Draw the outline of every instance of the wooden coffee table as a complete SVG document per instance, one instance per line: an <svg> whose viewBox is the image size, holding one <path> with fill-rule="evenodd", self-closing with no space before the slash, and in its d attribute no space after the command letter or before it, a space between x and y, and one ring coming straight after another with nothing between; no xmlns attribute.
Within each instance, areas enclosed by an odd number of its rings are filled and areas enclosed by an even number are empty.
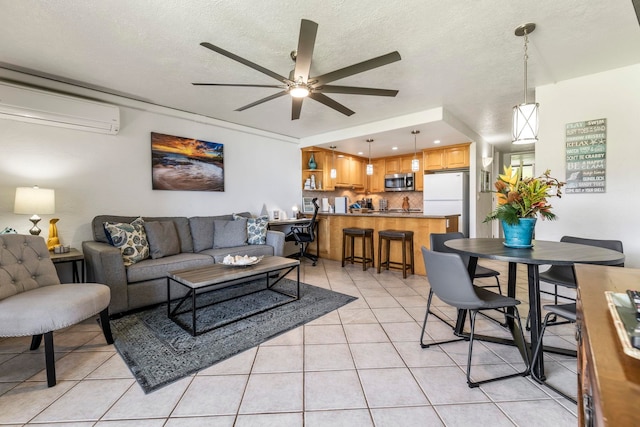
<svg viewBox="0 0 640 427"><path fill-rule="evenodd" d="M196 327L196 310L213 304L197 307L196 298L202 291L209 292L233 286L258 276L266 276L266 288L291 298L270 306L258 312L253 312L246 316L228 321L206 331L212 330L299 299L300 287L300 273L298 260L274 256L264 257L258 264L246 266L232 266L221 264L214 264L209 266L169 272L167 276L167 303L168 317L194 336L198 335ZM296 294L290 294L273 287L281 281L280 280L296 268ZM188 288L187 294L178 301L172 309L171 296L171 281ZM191 328L180 321L177 316L190 310L178 311L187 299L191 299ZM271 280L274 273L280 273L272 283ZM264 290L264 288L257 291L250 292L241 296L247 295Z"/></svg>

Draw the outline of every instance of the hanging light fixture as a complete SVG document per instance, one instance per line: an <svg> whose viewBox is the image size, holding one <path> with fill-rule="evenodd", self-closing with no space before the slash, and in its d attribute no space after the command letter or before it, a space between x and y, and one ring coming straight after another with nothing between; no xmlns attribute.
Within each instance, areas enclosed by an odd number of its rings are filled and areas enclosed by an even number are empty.
<svg viewBox="0 0 640 427"><path fill-rule="evenodd" d="M411 162L411 170L414 172L418 172L420 168L419 161L417 157L417 150L416 146L417 134L421 133L420 132L419 130L412 130L411 132L414 136L414 157Z"/></svg>
<svg viewBox="0 0 640 427"><path fill-rule="evenodd" d="M335 167L335 150L336 146L334 145L332 145L328 148L331 148L332 152L332 161L330 173L330 178L332 179L336 179L337 177L337 171Z"/></svg>
<svg viewBox="0 0 640 427"><path fill-rule="evenodd" d="M369 146L369 158L368 163L366 167L366 175L373 175L373 166L371 162L371 142L375 141L372 139L367 139L366 142L368 142Z"/></svg>
<svg viewBox="0 0 640 427"><path fill-rule="evenodd" d="M536 103L527 103L527 64L528 56L527 52L528 40L528 35L534 31L537 26L533 23L528 23L515 28L515 35L520 37L524 36L524 103L513 107L513 117L512 144L524 144L535 143L538 139L538 109L539 105Z"/></svg>

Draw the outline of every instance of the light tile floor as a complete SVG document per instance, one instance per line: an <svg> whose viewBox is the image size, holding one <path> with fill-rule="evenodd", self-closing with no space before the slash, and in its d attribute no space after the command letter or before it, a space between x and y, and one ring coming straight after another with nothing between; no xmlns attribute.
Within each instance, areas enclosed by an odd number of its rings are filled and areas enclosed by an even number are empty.
<svg viewBox="0 0 640 427"><path fill-rule="evenodd" d="M422 349L418 343L429 284L424 276L413 276L403 279L400 273L387 271L378 275L372 267L364 273L358 264L342 268L338 262L322 260L314 267L303 261L302 280L308 283L356 296L358 300L315 321L145 396L112 345L106 345L96 322L88 321L62 331L55 336L58 385L47 389L42 350L28 351L30 338L13 338L0 340L0 425L145 427L210 426L465 426L475 425L508 426L574 426L577 422L575 405L525 376L487 384L474 389L467 388L465 377L467 342L460 342ZM473 375L479 378L522 369L523 363L514 347L478 342L474 347ZM546 370L549 381L575 395L576 389L576 358L546 355ZM573 325L562 325L548 329L548 343L575 348ZM451 337L451 329L431 316L427 333L435 339ZM500 326L479 316L477 329L487 334L506 335ZM522 301L521 316L526 317L526 272L519 271L518 296ZM480 261L484 265L502 271L501 282L506 289L506 264ZM456 311L436 302L439 314L452 318Z"/></svg>

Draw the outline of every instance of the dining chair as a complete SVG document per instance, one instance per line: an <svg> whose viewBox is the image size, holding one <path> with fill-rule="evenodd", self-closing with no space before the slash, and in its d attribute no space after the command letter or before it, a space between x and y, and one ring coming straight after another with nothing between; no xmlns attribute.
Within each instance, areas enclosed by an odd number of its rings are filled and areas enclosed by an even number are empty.
<svg viewBox="0 0 640 427"><path fill-rule="evenodd" d="M307 258L312 261L312 265L315 266L318 259L318 255L314 255L308 252L308 247L316 238L315 231L317 214L319 210L319 206L317 202L318 198L313 198L312 202L314 206L314 211L311 220L308 224L300 225L293 225L290 230L285 236L285 242L293 242L297 245L299 245L299 252L291 255L291 257L300 259Z"/></svg>
<svg viewBox="0 0 640 427"><path fill-rule="evenodd" d="M426 311L421 333L420 342L422 348L427 348L433 345L439 345L468 339L469 343L466 374L468 387L473 388L485 383L520 376L528 375L530 367L528 351L524 350L525 340L517 307L521 301L473 285L463 261L457 254L436 252L423 247L421 248L430 288ZM515 341L519 342L522 349L521 354L525 363L525 371L514 373L477 381L471 381L472 354L477 313L484 310L501 309L505 309L505 314L514 320L513 327L511 331ZM436 342L426 343L424 339L427 323L434 294L445 303L460 310L468 310L470 314L470 333L468 337L465 336L453 339Z"/></svg>
<svg viewBox="0 0 640 427"><path fill-rule="evenodd" d="M575 301L574 297L559 294L559 286L575 290L577 286L573 266L552 265L549 269L539 274L539 280L553 285L554 289L553 292L542 290L539 292L554 296L554 304L558 306L558 298L562 298L571 301ZM617 240L608 240L592 239L569 236L564 236L559 240L562 242L579 244L609 249L623 253L623 245L621 241ZM529 319L527 319L527 328L529 328ZM619 266L624 266L624 263L616 265ZM554 322L555 317L549 321Z"/></svg>
<svg viewBox="0 0 640 427"><path fill-rule="evenodd" d="M431 250L440 252L455 253L445 245L446 241L465 238L464 234L461 232L450 232L446 233L431 233L430 238ZM493 277L496 279L496 285L476 285L478 286L488 288L493 287L497 287L500 294L503 294L501 288L498 276L501 274L497 271L477 264L473 279ZM459 255L468 268L470 258L469 256Z"/></svg>
<svg viewBox="0 0 640 427"><path fill-rule="evenodd" d="M538 341L536 344L532 357L532 364L536 364L537 359L544 356L543 345L543 337L547 327L553 325L559 324L555 322L549 322L551 316L560 317L566 320L566 322L576 323L576 303L568 303L570 304L550 305L544 305L543 307L547 312L544 319ZM576 403L576 399L554 386L547 382L546 379L540 378L532 369L531 374L535 381L546 386L574 403Z"/></svg>

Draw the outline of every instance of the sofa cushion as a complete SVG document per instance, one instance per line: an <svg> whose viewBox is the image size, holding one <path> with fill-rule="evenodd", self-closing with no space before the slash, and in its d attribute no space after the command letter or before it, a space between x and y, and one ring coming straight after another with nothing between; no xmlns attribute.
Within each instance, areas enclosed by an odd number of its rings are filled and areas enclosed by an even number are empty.
<svg viewBox="0 0 640 427"><path fill-rule="evenodd" d="M194 252L193 244L189 220L187 217L143 217L143 221L173 221L175 225L180 241L181 252ZM117 223L117 222L130 223L138 217L132 216L100 215L93 218L92 225L93 234L95 242L110 243L108 238L105 233L104 226L104 222Z"/></svg>
<svg viewBox="0 0 640 427"><path fill-rule="evenodd" d="M266 244L266 239L269 216L261 216L256 218L246 218L247 224L247 242L249 245L262 244ZM244 218L240 215L234 214L234 220Z"/></svg>
<svg viewBox="0 0 640 427"><path fill-rule="evenodd" d="M246 245L247 239L247 218L238 218L240 219L230 221L220 220L214 220L214 229L213 248L225 248Z"/></svg>
<svg viewBox="0 0 640 427"><path fill-rule="evenodd" d="M152 221L150 222L145 222L144 226L149 246L151 258L155 259L177 254L181 252L180 243L175 225L173 221Z"/></svg>
<svg viewBox="0 0 640 427"><path fill-rule="evenodd" d="M145 259L149 257L149 248L144 226L144 220L140 217L129 223L115 223L105 222L104 226L106 234L110 241L110 244L120 249L123 259L124 265L129 266L137 262Z"/></svg>
<svg viewBox="0 0 640 427"><path fill-rule="evenodd" d="M203 254L185 253L169 256L159 259L147 259L130 266L127 270L127 281L129 284L138 282L151 280L166 277L168 272L190 268L195 268L213 264L213 260L211 256Z"/></svg>
<svg viewBox="0 0 640 427"><path fill-rule="evenodd" d="M214 228L213 221L218 220L232 220L233 218L232 214L227 214L227 215L196 217L190 217L189 221L191 232L193 239L193 252L199 252L203 250L213 248L214 232ZM249 217L252 215L248 212L244 212L237 214L240 216L245 217Z"/></svg>

